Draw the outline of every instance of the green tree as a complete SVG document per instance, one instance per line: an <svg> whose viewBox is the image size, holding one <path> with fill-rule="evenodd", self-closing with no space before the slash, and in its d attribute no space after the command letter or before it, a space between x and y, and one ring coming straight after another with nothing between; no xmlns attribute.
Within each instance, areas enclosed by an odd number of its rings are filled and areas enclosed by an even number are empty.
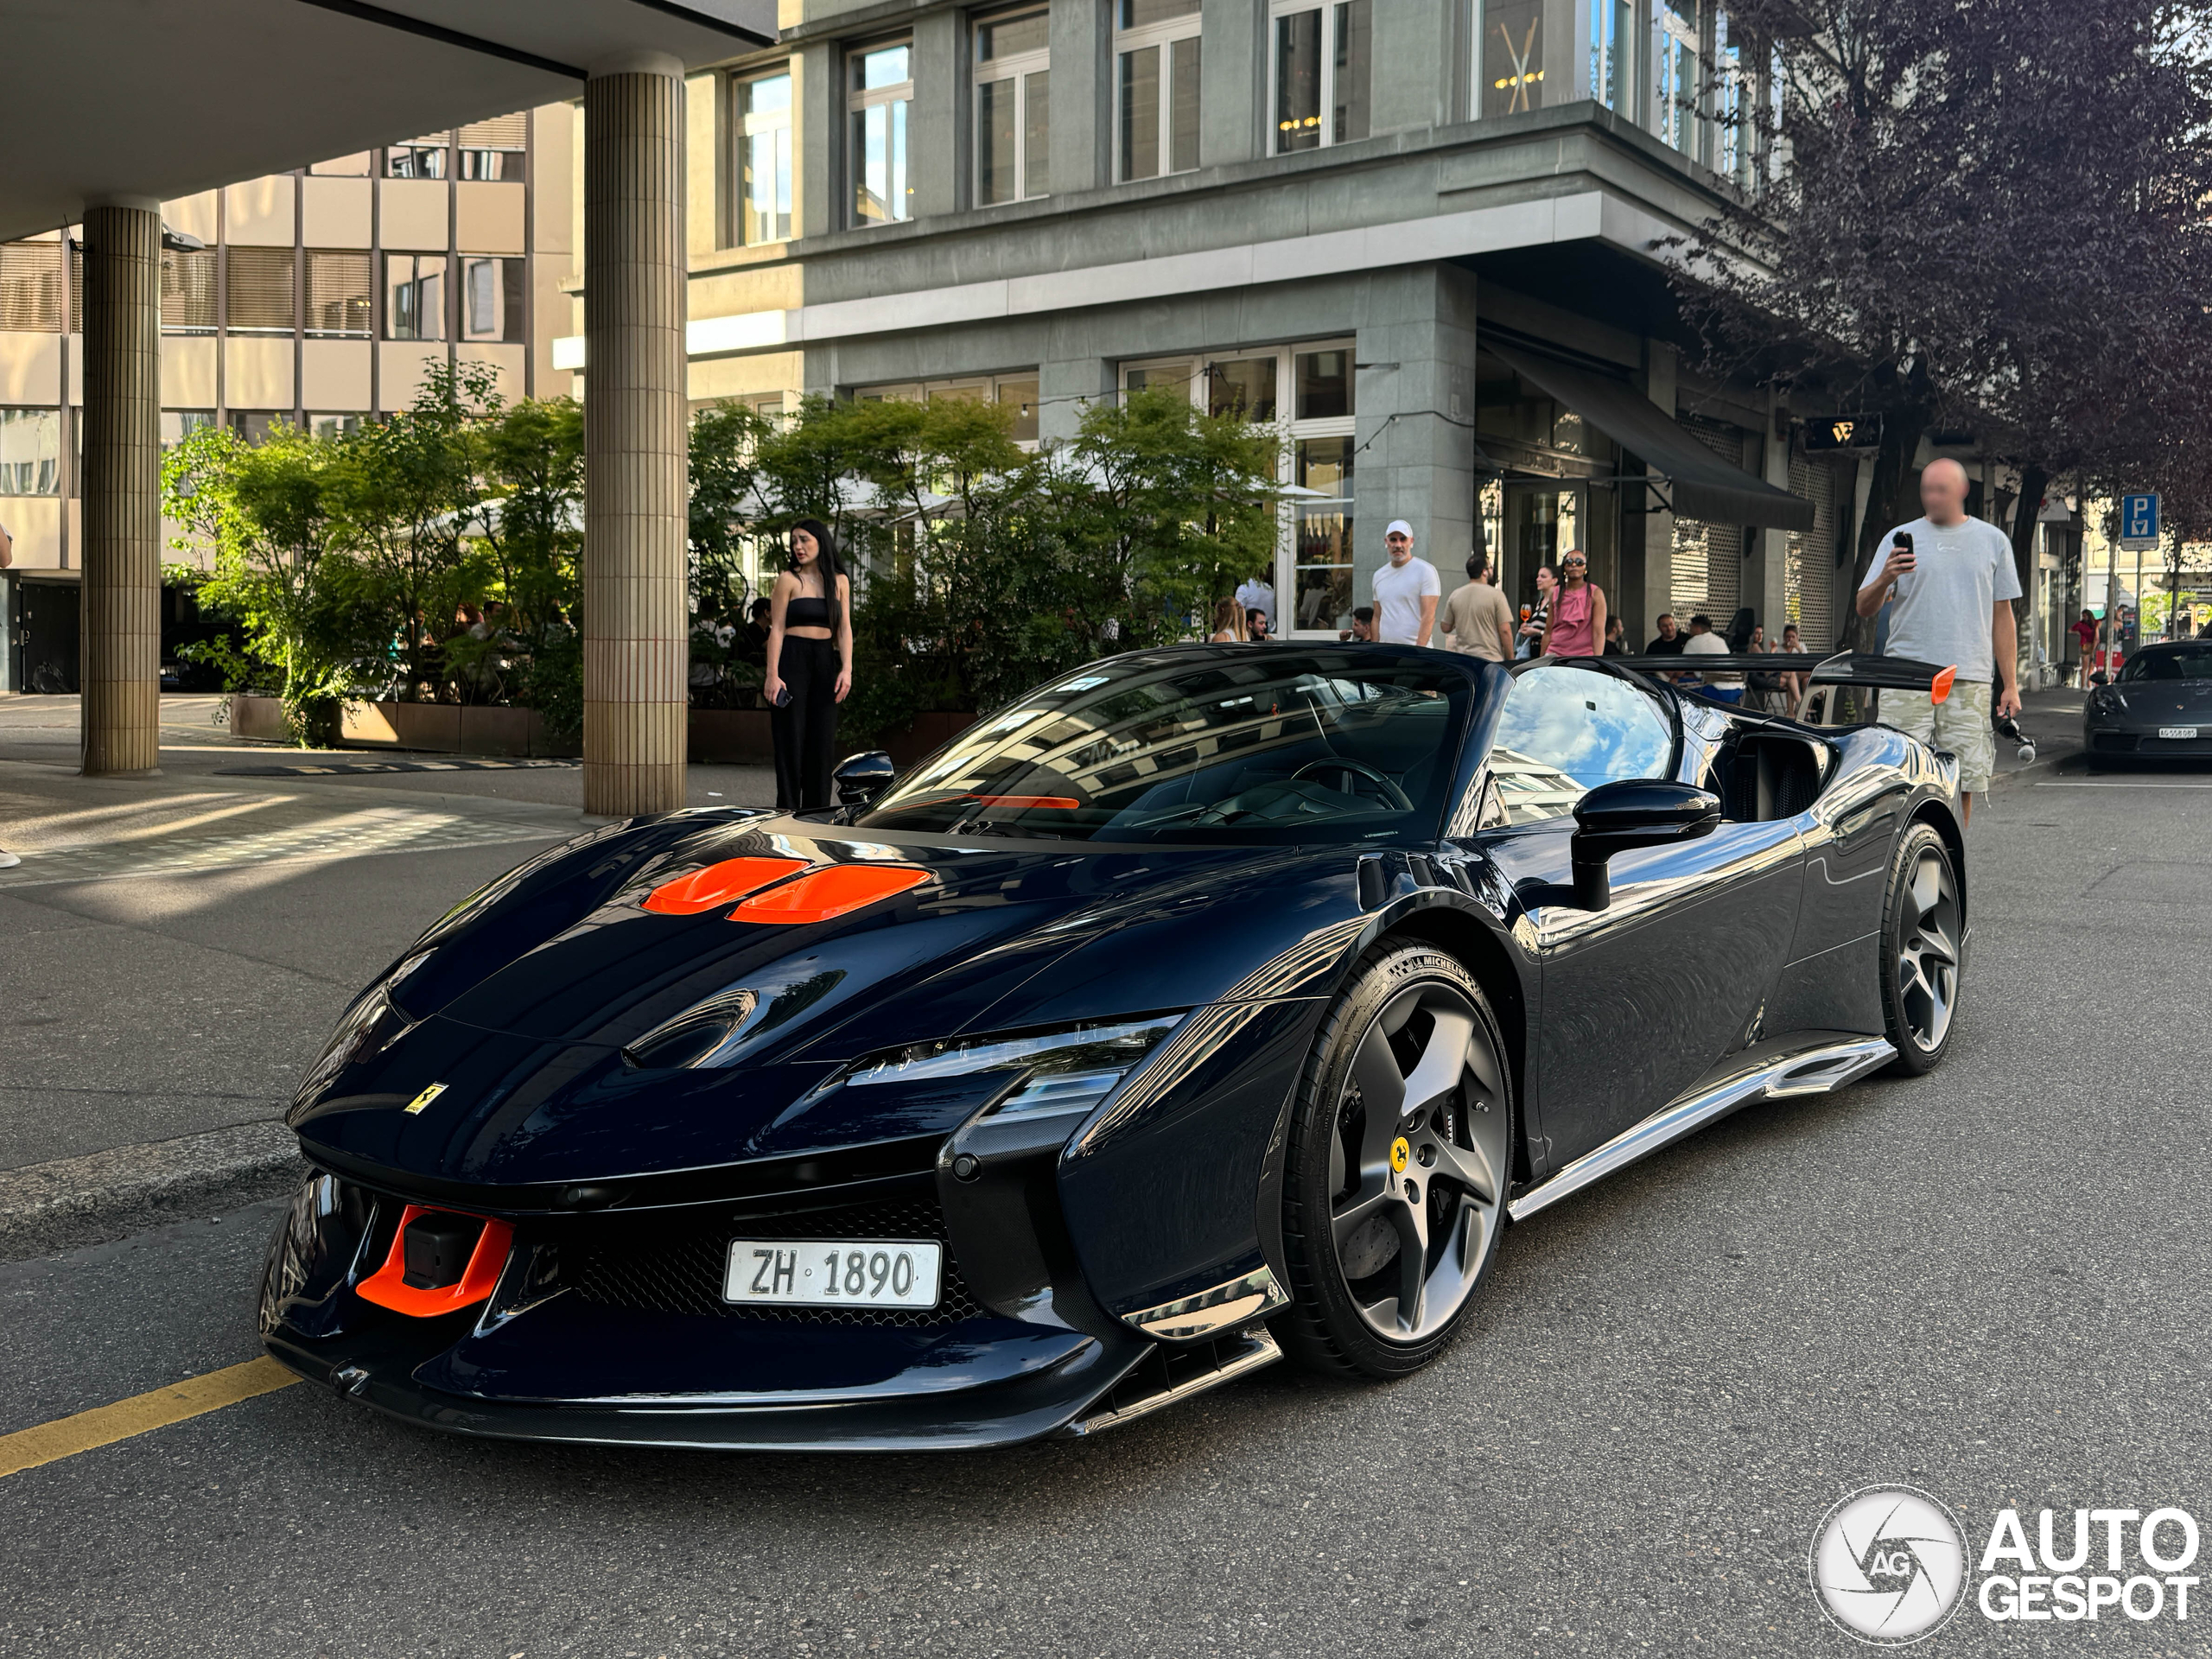
<svg viewBox="0 0 2212 1659"><path fill-rule="evenodd" d="M280 423L258 446L250 446L226 428L196 430L163 457L163 511L183 531L173 544L182 551L204 544L213 550L213 570L197 584L201 604L242 621L248 637L244 659L226 647L214 653L232 689L241 689L267 673L272 677L295 735L309 736L344 690L365 608L359 572L346 554L334 498L338 447Z"/></svg>
<svg viewBox="0 0 2212 1659"><path fill-rule="evenodd" d="M481 421L498 419L503 406L493 370L482 364L435 368L409 409L366 425L340 442L334 470L333 502L346 543L360 562L384 604L401 669L399 696L405 702L435 696L447 675L442 641L454 632L456 611L481 588L484 572L470 570L470 542L487 493L482 469Z"/></svg>
<svg viewBox="0 0 2212 1659"><path fill-rule="evenodd" d="M549 726L565 734L580 729L582 719L582 655L578 632L583 518L582 408L573 399L522 400L484 421L475 433L486 498L476 510L480 544L496 582L481 593L486 638L458 635L447 644L448 664L458 677L479 685L496 683L500 663L512 664L512 696L543 715Z"/></svg>

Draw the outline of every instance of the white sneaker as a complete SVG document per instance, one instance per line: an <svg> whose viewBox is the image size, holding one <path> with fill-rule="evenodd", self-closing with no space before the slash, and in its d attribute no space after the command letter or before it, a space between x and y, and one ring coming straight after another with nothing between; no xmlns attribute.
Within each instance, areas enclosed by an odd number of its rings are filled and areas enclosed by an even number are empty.
<svg viewBox="0 0 2212 1659"><path fill-rule="evenodd" d="M0 869L12 868L21 863L20 856L0 848Z"/></svg>

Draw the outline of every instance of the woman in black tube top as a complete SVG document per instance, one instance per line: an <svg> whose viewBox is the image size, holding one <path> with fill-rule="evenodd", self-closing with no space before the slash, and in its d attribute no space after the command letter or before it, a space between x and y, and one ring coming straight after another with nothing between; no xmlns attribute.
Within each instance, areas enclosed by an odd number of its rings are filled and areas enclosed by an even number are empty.
<svg viewBox="0 0 2212 1659"><path fill-rule="evenodd" d="M801 519L789 531L789 568L777 577L770 596L771 613L763 691L771 706L779 809L791 810L819 809L830 804L838 706L851 687L850 584L841 567L830 530L818 519Z"/></svg>

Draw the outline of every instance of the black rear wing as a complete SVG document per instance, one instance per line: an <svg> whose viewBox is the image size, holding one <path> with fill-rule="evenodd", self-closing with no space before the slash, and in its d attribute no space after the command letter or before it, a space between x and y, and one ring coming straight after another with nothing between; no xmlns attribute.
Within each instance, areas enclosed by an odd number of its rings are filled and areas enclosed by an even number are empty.
<svg viewBox="0 0 2212 1659"><path fill-rule="evenodd" d="M1810 653L1733 654L1688 656L1677 653L1612 657L1604 659L1611 664L1641 673L1694 676L1799 673L1807 674L1809 684L1928 692L1939 702L1948 696L1956 673L1955 668L1903 658L1864 653L1842 652L1823 657Z"/></svg>

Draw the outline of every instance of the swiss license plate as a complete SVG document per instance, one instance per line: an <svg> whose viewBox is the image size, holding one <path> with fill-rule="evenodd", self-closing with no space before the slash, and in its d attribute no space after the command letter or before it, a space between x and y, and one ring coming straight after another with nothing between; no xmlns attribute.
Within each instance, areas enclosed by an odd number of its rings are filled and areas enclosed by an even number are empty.
<svg viewBox="0 0 2212 1659"><path fill-rule="evenodd" d="M911 1308L934 1308L939 1299L943 1246L936 1242L867 1240L739 1240L730 1244L724 1289L724 1300L734 1304Z"/></svg>
<svg viewBox="0 0 2212 1659"><path fill-rule="evenodd" d="M2159 738L2168 740L2196 740L2199 734L2199 728L2194 726L2183 727L2163 727L2158 731Z"/></svg>

